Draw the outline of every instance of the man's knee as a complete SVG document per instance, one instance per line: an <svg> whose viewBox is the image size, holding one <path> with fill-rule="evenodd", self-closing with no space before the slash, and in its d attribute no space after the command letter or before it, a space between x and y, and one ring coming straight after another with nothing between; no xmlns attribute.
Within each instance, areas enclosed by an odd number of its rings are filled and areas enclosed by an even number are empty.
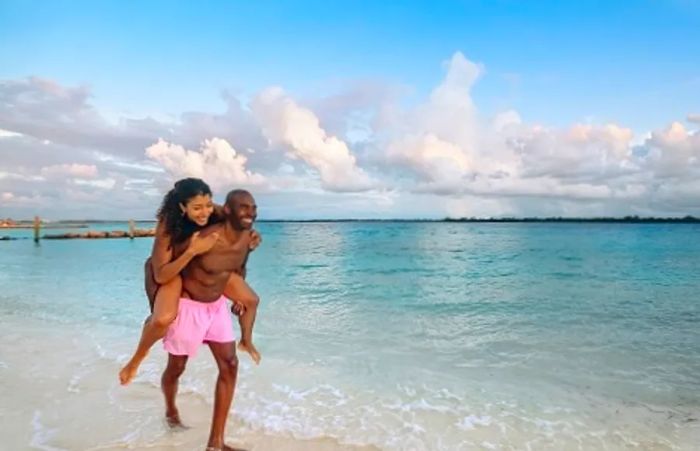
<svg viewBox="0 0 700 451"><path fill-rule="evenodd" d="M187 360L175 360L169 362L167 366L165 371L164 376L169 376L175 378L179 377L185 371Z"/></svg>
<svg viewBox="0 0 700 451"><path fill-rule="evenodd" d="M220 371L223 377L230 379L235 378L237 374L238 370L238 358L235 354L228 358L222 360L220 367Z"/></svg>

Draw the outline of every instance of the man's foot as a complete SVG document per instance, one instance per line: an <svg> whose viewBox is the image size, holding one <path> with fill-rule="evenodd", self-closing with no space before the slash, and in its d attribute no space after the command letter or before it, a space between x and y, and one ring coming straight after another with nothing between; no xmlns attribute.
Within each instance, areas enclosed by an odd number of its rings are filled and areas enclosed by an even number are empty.
<svg viewBox="0 0 700 451"><path fill-rule="evenodd" d="M227 445L223 445L222 447L218 447L208 446L206 447L205 451L247 451L246 449L240 448L231 447Z"/></svg>
<svg viewBox="0 0 700 451"><path fill-rule="evenodd" d="M166 413L166 422L168 426L171 430L184 430L189 428L183 424L179 416L179 412L176 411L172 413Z"/></svg>
<svg viewBox="0 0 700 451"><path fill-rule="evenodd" d="M119 372L119 378L121 385L127 385L131 382L138 372L138 368L140 364L140 361L136 361L133 357Z"/></svg>
<svg viewBox="0 0 700 451"><path fill-rule="evenodd" d="M245 341L240 341L238 344L238 348L240 351L247 352L251 357L256 364L259 364L261 359L261 355L253 344Z"/></svg>

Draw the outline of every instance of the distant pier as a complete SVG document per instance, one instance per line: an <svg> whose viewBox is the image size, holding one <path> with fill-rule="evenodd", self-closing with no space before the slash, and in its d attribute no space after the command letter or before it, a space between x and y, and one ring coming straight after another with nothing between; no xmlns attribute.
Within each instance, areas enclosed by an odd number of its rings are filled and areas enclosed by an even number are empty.
<svg viewBox="0 0 700 451"><path fill-rule="evenodd" d="M113 231L89 231L78 233L46 234L42 236L41 239L94 239L117 238L128 238L132 239L134 238L151 237L155 236L155 229L134 229L132 233L123 230Z"/></svg>
<svg viewBox="0 0 700 451"><path fill-rule="evenodd" d="M82 223L43 223L37 215L32 222L15 222L11 220L3 220L0 224L0 230L5 229L33 229L33 238L36 243L43 239L55 240L72 239L103 239L126 238L130 239L155 236L155 228L140 229L136 228L134 220L128 220L128 230L86 230L80 231L49 234L41 234L42 229L60 228L61 229L86 229L89 225ZM29 237L22 237L0 236L0 241L20 239L26 239Z"/></svg>

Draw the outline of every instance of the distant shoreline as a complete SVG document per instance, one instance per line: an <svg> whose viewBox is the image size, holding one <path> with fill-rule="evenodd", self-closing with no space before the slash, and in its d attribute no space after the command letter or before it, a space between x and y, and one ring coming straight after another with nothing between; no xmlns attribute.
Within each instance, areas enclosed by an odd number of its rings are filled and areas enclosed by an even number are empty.
<svg viewBox="0 0 700 451"><path fill-rule="evenodd" d="M258 219L257 223L596 223L665 224L700 224L700 218L691 216L662 218L654 217L624 216L626 217L594 217L590 218L582 217L546 217L542 218L536 217L529 217L519 218L515 217L493 218L459 218L425 219L416 218L412 219L354 219L350 218L336 219ZM97 224L127 223L129 220L92 220L72 221L67 220L63 221L52 221L41 225L41 229L56 228L86 228L90 225ZM17 221L17 225L9 226L0 226L0 230L5 229L30 229L34 226L28 221ZM156 220L136 220L135 223L156 223Z"/></svg>
<svg viewBox="0 0 700 451"><path fill-rule="evenodd" d="M638 223L700 224L700 218L691 217L675 218L655 218L625 217L623 218L455 218L433 219L322 219L300 220L257 220L258 223L361 223L463 223L625 223L640 224Z"/></svg>

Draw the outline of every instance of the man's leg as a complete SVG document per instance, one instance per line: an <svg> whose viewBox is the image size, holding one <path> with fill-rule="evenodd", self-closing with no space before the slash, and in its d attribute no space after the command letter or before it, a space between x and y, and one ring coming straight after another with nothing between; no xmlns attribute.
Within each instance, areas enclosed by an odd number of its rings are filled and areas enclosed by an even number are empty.
<svg viewBox="0 0 700 451"><path fill-rule="evenodd" d="M207 446L207 449L218 450L228 450L233 449L224 445L224 433L226 422L233 397L237 380L238 366L238 359L236 355L235 342L222 343L214 342L209 342L208 344L219 369L219 373L216 384L214 406L211 430Z"/></svg>
<svg viewBox="0 0 700 451"><path fill-rule="evenodd" d="M166 421L171 428L184 427L179 416L179 413L175 403L178 387L179 378L185 369L188 358L186 355L178 356L172 354L168 354L168 363L161 379L161 387L165 398L166 416Z"/></svg>

